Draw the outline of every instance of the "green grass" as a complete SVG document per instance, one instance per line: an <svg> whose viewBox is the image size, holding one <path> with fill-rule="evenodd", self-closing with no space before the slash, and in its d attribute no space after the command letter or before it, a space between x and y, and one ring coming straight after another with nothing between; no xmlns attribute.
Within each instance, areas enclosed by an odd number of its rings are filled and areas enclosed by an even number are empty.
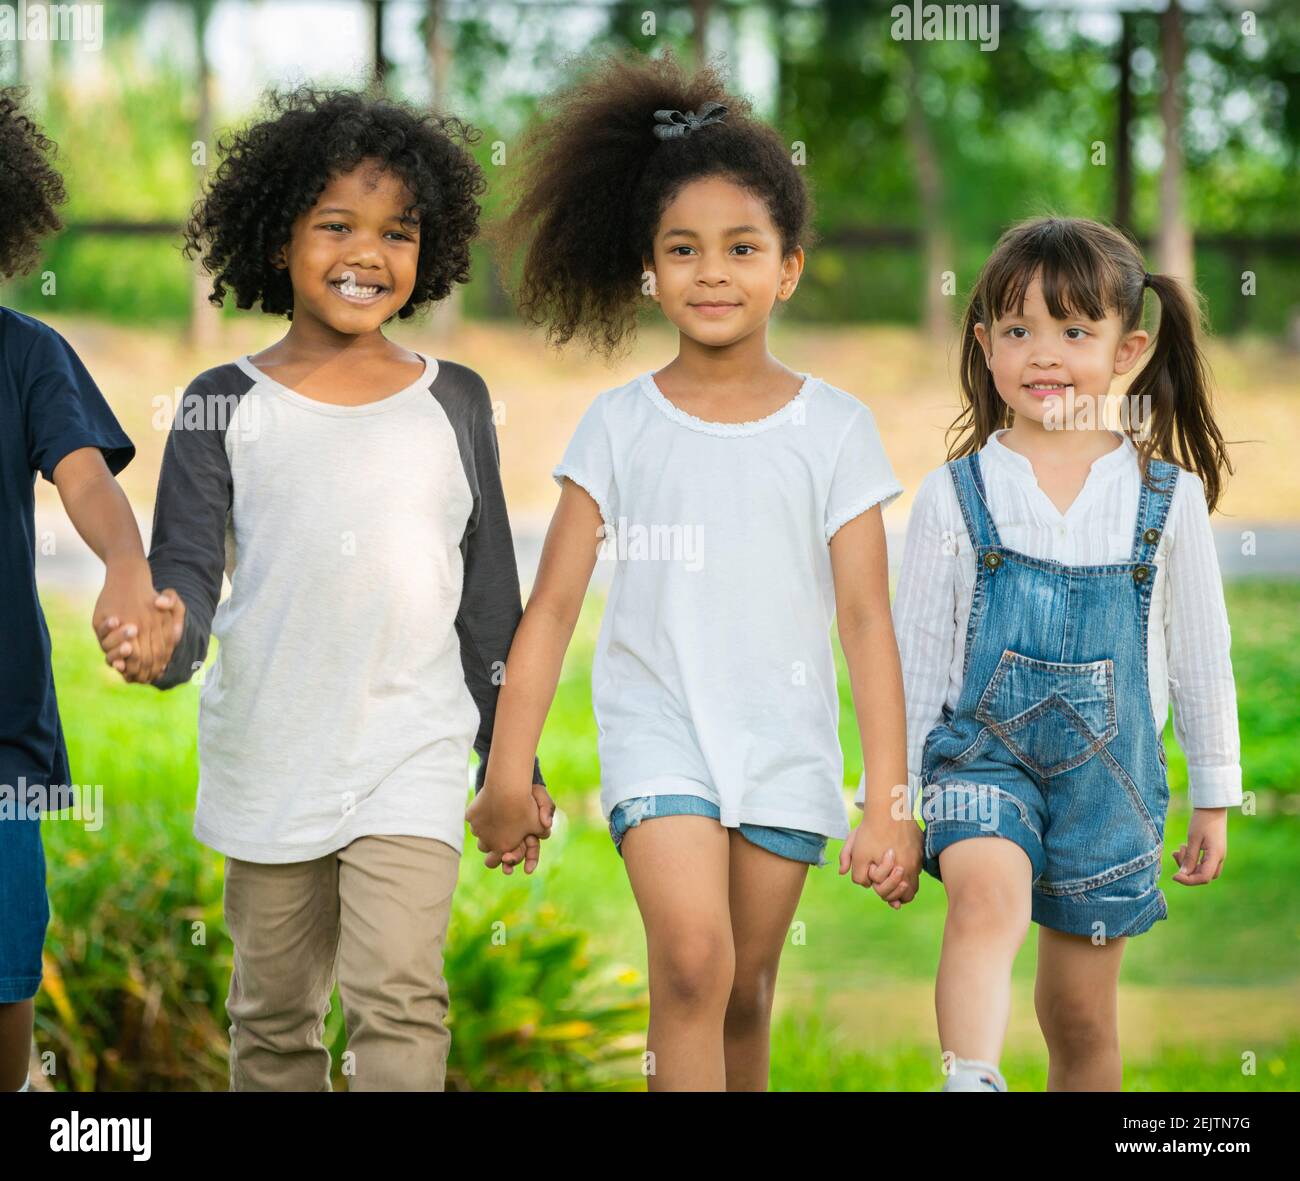
<svg viewBox="0 0 1300 1181"><path fill-rule="evenodd" d="M807 1017L785 1016L773 1027L771 1089L775 1091L938 1091L941 1080L932 1051L914 1046L901 1046L885 1054L863 1053L839 1030L815 1015ZM1300 1089L1300 1037L1281 1038L1258 1049L1248 1071L1244 1069L1240 1053L1218 1048L1206 1054L1190 1044L1164 1045L1144 1061L1125 1060L1123 1088L1130 1092L1289 1091ZM1012 1091L1044 1091L1048 1077L1044 1055L1008 1053L1000 1065Z"/></svg>
<svg viewBox="0 0 1300 1181"><path fill-rule="evenodd" d="M98 658L86 604L47 598L59 692L75 780L103 785L103 828L96 832L51 818L45 829L54 910L48 954L64 975L62 1005L47 984L39 1009L42 1044L57 1046L76 1085L113 1085L115 1065L134 1055L156 1054L171 1065L151 1075L151 1086L220 1086L228 954L220 913L220 856L198 846L189 833L196 776L197 685L164 693L121 684ZM1166 855L1163 881L1171 916L1126 949L1124 995L1155 1004L1154 1034L1126 1059L1126 1086L1134 1090L1296 1089L1300 1025L1294 1002L1243 1031L1230 1017L1294 993L1300 978L1300 828L1293 735L1300 724L1300 583L1252 582L1228 587L1247 790L1256 794L1256 814L1230 814L1230 859L1220 880L1193 890L1170 882L1173 860ZM931 991L945 911L942 887L927 877L914 904L896 913L836 874L834 842L828 867L812 871L796 916L804 937L784 954L772 1057L776 1089L933 1089L936 1081ZM644 996L644 936L626 876L597 811L598 772L588 679L601 605L593 595L580 622L542 743L541 757L563 817L536 876L505 881L466 853L452 926L461 939L495 917L524 915L516 921L537 950L561 948L572 963L545 984L578 1014L607 1014L628 1051L629 989ZM502 1085L527 1086L539 1079L595 1086L639 1086L627 1063L585 1075L570 1057L554 1059L522 1047L517 1030L509 1035L516 1058ZM1008 1050L1005 1072L1014 1088L1042 1088L1046 1057L1023 1037ZM1170 736L1171 801L1166 850L1181 844L1186 830L1185 765ZM464 993L491 1009L500 974L472 956L463 962ZM860 770L855 724L841 665L847 788ZM1015 967L1018 1004L1027 1009L1036 953L1030 937ZM539 1023L536 1003L520 995L509 1001L522 1029ZM566 972L607 981L605 999L584 986L566 992ZM118 1044L95 1047L78 1029L100 1023ZM586 1017L558 1023L561 1033L589 1037ZM336 1043L342 1026L336 1007L326 1033ZM208 924L206 944L192 941L196 922ZM1243 1075L1242 1054L1252 1054L1258 1071ZM118 1014L111 999L119 993L130 1001Z"/></svg>

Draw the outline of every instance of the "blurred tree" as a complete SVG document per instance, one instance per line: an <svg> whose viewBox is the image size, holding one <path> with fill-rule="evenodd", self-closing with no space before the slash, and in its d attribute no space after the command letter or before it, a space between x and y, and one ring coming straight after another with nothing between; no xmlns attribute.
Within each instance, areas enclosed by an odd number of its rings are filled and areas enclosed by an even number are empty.
<svg viewBox="0 0 1300 1181"><path fill-rule="evenodd" d="M197 99L193 141L200 156L191 160L195 167L195 198L201 194L210 168L210 155L215 151L212 91L212 74L207 47L207 34L215 0L190 0L193 21L195 54L197 69L194 84ZM215 346L220 322L218 309L209 302L211 279L197 259L191 263L193 273L189 325L189 339L194 346L207 349Z"/></svg>
<svg viewBox="0 0 1300 1181"><path fill-rule="evenodd" d="M1300 129L1300 5L1291 0L1186 0L1172 13L1148 0L1039 0L999 4L999 49L986 53L973 40L896 41L890 0L660 0L651 9L639 0L427 0L423 25L433 105L462 114L486 132L475 153L490 175L483 216L493 218L506 196L510 149L542 96L567 74L573 54L623 45L654 54L670 46L684 62L704 46L723 55L734 79L761 79L758 105L806 162L817 203L821 248L812 253L800 299L786 314L811 319L913 318L937 327L933 275L950 269L967 288L1001 228L1044 210L1112 218L1154 246L1152 264L1166 252L1161 240L1179 227L1166 208L1182 208L1183 230L1195 226L1196 269L1216 324L1281 332L1300 297L1294 185ZM94 70L71 69L67 44L51 46L49 71L33 81L32 106L44 114L70 170L69 232L50 247L78 251L76 297L93 302L122 287L113 276L98 277L91 257L115 257L120 238L146 231L173 236L194 193L187 148L202 120L203 59L178 41L173 54L157 51L169 15L192 0L126 0L105 7L106 43ZM476 264L476 283L465 291L467 315L507 311L490 268ZM137 306L147 283L159 284L149 306L164 306L165 275L156 269L131 278ZM245 117L241 110L215 111L220 79L210 78L209 121L218 127ZM1245 272L1258 279L1259 300L1241 297ZM302 73L312 77L311 42L303 39ZM373 15L377 0L336 0ZM1178 69L1172 86L1162 65L1167 50ZM115 236L103 244L86 241L90 230ZM233 0L210 0L211 13Z"/></svg>
<svg viewBox="0 0 1300 1181"><path fill-rule="evenodd" d="M1160 101L1161 115L1164 127L1164 157L1161 165L1157 257L1161 271L1183 278L1190 283L1194 281L1194 264L1191 229L1188 221L1183 187L1184 169L1183 146L1183 80L1186 49L1181 9L1177 0L1169 0L1160 18L1160 41L1163 78Z"/></svg>

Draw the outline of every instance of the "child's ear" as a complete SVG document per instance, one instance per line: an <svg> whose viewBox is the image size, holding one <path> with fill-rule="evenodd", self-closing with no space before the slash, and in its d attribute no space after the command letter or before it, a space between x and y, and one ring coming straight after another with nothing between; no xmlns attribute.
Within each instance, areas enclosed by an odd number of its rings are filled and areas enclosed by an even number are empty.
<svg viewBox="0 0 1300 1181"><path fill-rule="evenodd" d="M977 322L974 327L974 334L984 354L987 365L991 372L992 367L991 362L991 347L987 331L983 324Z"/></svg>
<svg viewBox="0 0 1300 1181"><path fill-rule="evenodd" d="M277 269L286 269L288 265L287 258L286 248L282 245L270 258L271 265Z"/></svg>
<svg viewBox="0 0 1300 1181"><path fill-rule="evenodd" d="M778 290L778 301L787 301L792 297L800 279L805 263L805 256L801 246L796 245L791 252L784 257L782 264L781 280Z"/></svg>
<svg viewBox="0 0 1300 1181"><path fill-rule="evenodd" d="M1114 365L1114 374L1123 375L1130 371L1145 351L1149 342L1149 335L1146 331L1138 329L1126 335L1121 342L1116 354Z"/></svg>

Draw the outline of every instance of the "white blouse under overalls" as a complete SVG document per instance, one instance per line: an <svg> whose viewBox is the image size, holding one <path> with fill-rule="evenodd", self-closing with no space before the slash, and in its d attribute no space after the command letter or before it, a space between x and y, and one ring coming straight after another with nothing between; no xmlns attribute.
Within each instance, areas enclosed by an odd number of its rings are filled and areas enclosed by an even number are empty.
<svg viewBox="0 0 1300 1181"><path fill-rule="evenodd" d="M1242 800L1239 734L1228 619L1203 484L1193 473L1182 472L1157 551L1148 643L1148 675L1153 715L1163 724L1172 699L1175 735L1187 758L1190 801L1193 807L1237 806ZM932 471L921 484L912 510L893 610L907 701L908 764L911 792L916 793L925 737L941 719L944 706L955 708L962 687L964 644L976 575L974 556L947 466ZM1063 515L1038 484L1029 459L1001 444L998 430L978 453L991 511L1004 544L1019 552L1073 566L1128 561L1132 547L1140 489L1137 450L1129 439L1094 462L1076 499ZM865 788L860 784L856 800L861 805Z"/></svg>

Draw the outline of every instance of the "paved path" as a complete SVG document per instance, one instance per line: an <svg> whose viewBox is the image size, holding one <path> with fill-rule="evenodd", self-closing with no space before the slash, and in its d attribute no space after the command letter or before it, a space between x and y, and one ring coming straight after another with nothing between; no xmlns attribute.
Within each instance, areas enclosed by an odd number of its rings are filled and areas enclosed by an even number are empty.
<svg viewBox="0 0 1300 1181"><path fill-rule="evenodd" d="M1214 530L1221 570L1226 578L1300 576L1300 524L1254 525L1234 522L1231 526L1220 524ZM102 567L61 512L46 511L37 513L38 561L38 581L41 588L76 593L93 593L102 581ZM545 522L524 521L515 529L515 545L521 580L527 586L535 576L545 534ZM905 526L888 532L891 568L895 573L902 554ZM598 561L592 578L595 585L608 586L615 565L608 561ZM142 536L148 539L152 521L137 514ZM53 553L43 553L43 539L53 539Z"/></svg>

